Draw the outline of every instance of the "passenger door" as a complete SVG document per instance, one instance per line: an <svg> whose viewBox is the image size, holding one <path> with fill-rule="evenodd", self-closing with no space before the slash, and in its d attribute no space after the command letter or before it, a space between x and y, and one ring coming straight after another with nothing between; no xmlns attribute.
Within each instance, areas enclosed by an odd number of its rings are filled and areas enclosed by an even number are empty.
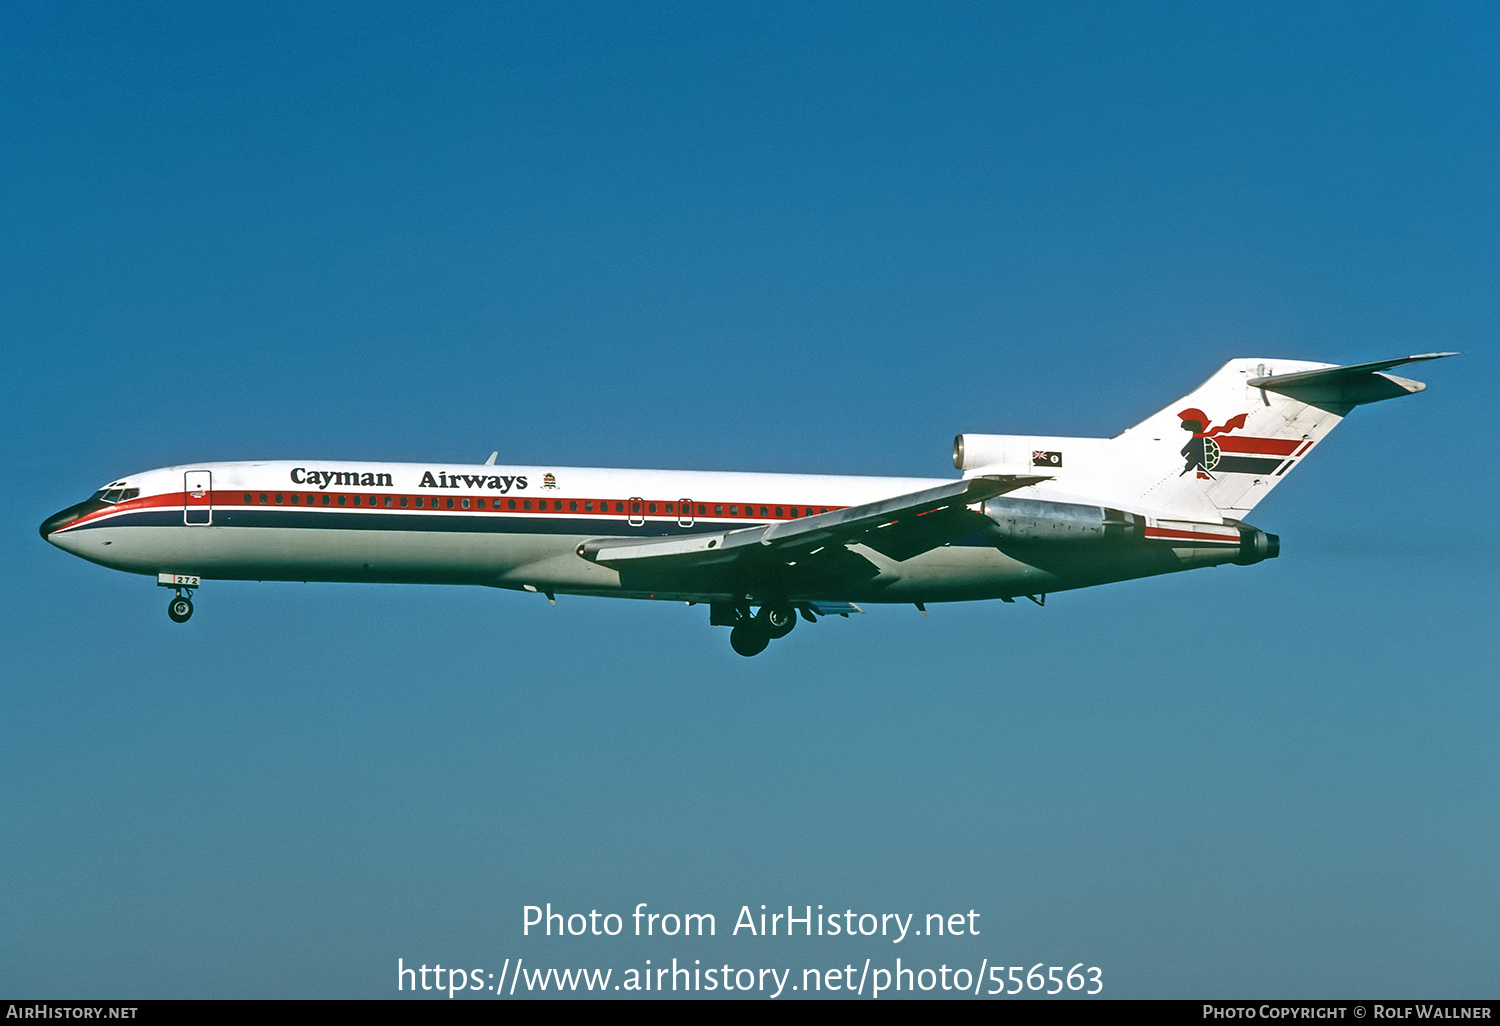
<svg viewBox="0 0 1500 1026"><path fill-rule="evenodd" d="M189 471L184 474L184 523L188 525L206 526L212 524L212 494L211 471Z"/></svg>

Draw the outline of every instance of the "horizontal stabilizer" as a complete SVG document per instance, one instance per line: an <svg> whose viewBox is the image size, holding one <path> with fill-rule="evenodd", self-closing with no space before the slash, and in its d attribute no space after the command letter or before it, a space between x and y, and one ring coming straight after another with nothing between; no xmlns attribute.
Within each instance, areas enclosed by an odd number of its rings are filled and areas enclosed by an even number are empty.
<svg viewBox="0 0 1500 1026"><path fill-rule="evenodd" d="M1245 382L1250 386L1276 392L1313 406L1344 411L1355 406L1416 393L1425 389L1424 383L1380 372L1404 364L1459 355L1450 352L1425 354L1339 367L1332 367L1289 374L1250 378Z"/></svg>

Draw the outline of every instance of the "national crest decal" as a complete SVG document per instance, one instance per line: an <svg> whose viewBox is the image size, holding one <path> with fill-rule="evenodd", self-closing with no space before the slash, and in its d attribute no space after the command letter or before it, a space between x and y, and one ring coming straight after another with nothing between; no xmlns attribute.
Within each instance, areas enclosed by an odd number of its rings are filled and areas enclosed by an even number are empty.
<svg viewBox="0 0 1500 1026"><path fill-rule="evenodd" d="M556 489L558 486L554 473L548 472L543 475L542 487L545 489Z"/></svg>

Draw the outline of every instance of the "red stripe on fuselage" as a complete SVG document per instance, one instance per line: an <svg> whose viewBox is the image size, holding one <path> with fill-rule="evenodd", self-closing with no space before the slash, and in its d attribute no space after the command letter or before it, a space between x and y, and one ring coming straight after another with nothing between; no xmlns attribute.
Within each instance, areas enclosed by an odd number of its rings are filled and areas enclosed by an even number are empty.
<svg viewBox="0 0 1500 1026"><path fill-rule="evenodd" d="M1146 538L1156 538L1174 540L1208 541L1213 542L1238 545L1240 540L1237 532L1234 536L1155 527L1148 527L1145 531Z"/></svg>
<svg viewBox="0 0 1500 1026"><path fill-rule="evenodd" d="M1214 436L1214 440L1222 451L1231 453L1288 456L1295 452L1303 443L1303 439L1284 439L1252 436L1221 435Z"/></svg>
<svg viewBox="0 0 1500 1026"><path fill-rule="evenodd" d="M448 513L467 515L531 516L536 515L608 518L612 520L636 517L653 522L675 522L690 516L692 520L751 524L801 518L847 508L837 505L781 503L780 512L775 504L692 502L693 509L704 508L707 512L687 515L665 511L669 504L675 511L680 504L678 500L609 500L542 497L514 498L517 509L508 509L513 497L471 493L414 495L389 492L337 492L277 491L241 488L213 490L213 510L257 509L322 510L333 512ZM183 509L189 493L178 492L144 496L101 508L59 530L60 534L128 511L160 508ZM330 504L275 502L275 495L288 497L293 494L307 498L326 496ZM486 508L459 509L459 501L485 499ZM246 491L256 496L266 494L268 502L243 502ZM208 511L211 503L199 499L186 508ZM446 499L454 499L454 508L447 509ZM594 510L583 509L584 503L594 503ZM351 501L357 496L362 501L357 506ZM503 502L507 508L489 508ZM653 503L658 512L646 512ZM398 505L404 497L410 505ZM615 509L616 504L625 507L623 512ZM521 508L529 501L533 509ZM423 506L413 505L420 498ZM725 512L711 512L717 507ZM763 506L766 514L757 512Z"/></svg>

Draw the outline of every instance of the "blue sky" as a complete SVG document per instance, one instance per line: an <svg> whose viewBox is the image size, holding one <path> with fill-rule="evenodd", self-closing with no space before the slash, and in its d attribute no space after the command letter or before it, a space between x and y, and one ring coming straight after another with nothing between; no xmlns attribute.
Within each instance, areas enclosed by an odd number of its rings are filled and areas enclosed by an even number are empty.
<svg viewBox="0 0 1500 1026"><path fill-rule="evenodd" d="M13 5L0 40L0 373L6 478L21 487L0 513L10 579L0 640L0 994L59 997L393 996L396 960L496 968L506 958L621 969L667 958L799 967L861 961L1099 965L1112 997L1496 996L1500 849L1493 386L1500 305L1500 75L1493 60L1500 20L1488 5L192 5ZM1242 355L1349 362L1452 348L1466 355L1413 372L1431 391L1359 411L1252 518L1284 540L1281 559L1002 605L884 609L799 630L754 661L737 658L702 609L443 588L210 583L185 628L169 623L152 583L73 560L36 537L40 520L123 473L191 461L275 458L508 462L944 476L956 431L1113 435ZM885 912L981 911L982 936L886 944L723 937L742 904ZM722 936L695 943L521 937L522 905L715 912Z"/></svg>

